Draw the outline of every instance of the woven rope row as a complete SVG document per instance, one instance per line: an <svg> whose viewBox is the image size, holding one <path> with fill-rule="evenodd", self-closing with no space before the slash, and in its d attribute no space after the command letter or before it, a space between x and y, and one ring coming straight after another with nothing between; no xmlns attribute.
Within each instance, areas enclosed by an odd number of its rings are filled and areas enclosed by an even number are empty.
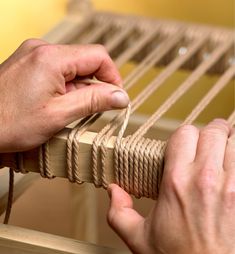
<svg viewBox="0 0 235 254"><path fill-rule="evenodd" d="M133 135L123 139L123 136L130 114L136 110L156 89L162 85L164 81L182 65L188 58L194 54L206 39L206 34L201 39L191 44L186 55L177 58L169 64L163 72L155 79L134 99L132 110L129 106L125 114L124 111L116 117L98 133L93 143L92 152L92 163L93 181L95 186L107 188L109 183L106 177L107 144L116 129L123 123L115 144L114 153L115 182L117 183L128 192L138 197L144 196L145 197L157 198L163 170L163 157L166 143L161 141L151 140L143 138L145 134L162 115L189 89L193 86L198 79L212 66L231 45L231 41L228 41L212 52L210 57L198 66L195 70L167 100L161 106L148 120L145 124L140 127ZM81 121L71 132L69 136L67 145L68 151L67 155L68 177L71 182L83 183L79 176L79 146L79 136L100 116L97 114ZM48 152L49 146L45 143L41 154L45 153L44 157L44 161L41 161L42 168L41 175L52 179L53 175L49 169ZM231 67L221 78L215 86L221 89L225 84L234 74L234 67ZM218 91L216 89L206 96L210 99L214 97ZM205 107L207 100L204 99L199 105L201 110ZM131 87L134 83L130 82L125 84L127 88ZM153 64L148 62L146 69L151 65Z"/></svg>
<svg viewBox="0 0 235 254"><path fill-rule="evenodd" d="M134 44L119 54L115 60L117 66L120 67L131 59L146 45L158 35L160 31L164 31L164 35L169 33L165 30L178 31L168 38L164 38L158 42L156 48L152 49L137 65L135 69L130 73L124 81L124 85L127 90L131 88L149 69L153 67L165 57L184 37L186 33L192 40L187 46L187 50L186 54L175 58L172 62L167 65L164 71L153 80L134 100L132 104L132 109L129 107L127 111L122 113L116 117L99 132L93 144L92 153L92 161L93 181L96 186L106 188L109 182L106 176L108 171L106 164L108 155L107 150L107 143L116 130L121 126L114 148L114 159L115 181L117 183L128 192L138 197L145 196L143 197L157 198L160 184L163 172L163 160L166 143L160 141L147 139L143 137L145 134L162 115L205 73L212 67L233 44L230 40L225 39L227 33L222 32L218 30L218 34L213 36L216 45L218 44L214 52L209 52L209 58L202 61L190 76L154 113L145 124L140 127L133 135L123 138L124 132L130 115L155 91L179 68L184 65L190 64L192 56L207 42L210 35L209 30L193 29L187 29L184 25L175 24L157 23L153 26L152 22L138 22L134 19L120 20L111 16L99 17L100 25L96 32L89 33L82 43L94 43L98 37L109 30L110 24L115 22L120 31L104 43L109 52L113 51L124 39L128 38L132 31L136 29L136 23L142 34ZM102 114L96 114L81 120L77 126L73 129L68 137L67 150L67 166L68 178L71 182L82 183L82 177L79 170L79 138ZM182 124L191 124L213 99L235 75L235 68L234 64L230 66L223 61L220 62L225 66L217 66L217 68L224 69L229 68L223 73L218 81L214 86L202 99L185 120ZM50 141L39 148L39 169L41 176L51 179L54 178L53 170L50 165ZM13 169L10 170L9 198L4 224L8 222L13 196L13 186L14 178ZM17 153L15 172L28 173L24 168L23 154ZM235 111L228 117L228 121L235 126Z"/></svg>

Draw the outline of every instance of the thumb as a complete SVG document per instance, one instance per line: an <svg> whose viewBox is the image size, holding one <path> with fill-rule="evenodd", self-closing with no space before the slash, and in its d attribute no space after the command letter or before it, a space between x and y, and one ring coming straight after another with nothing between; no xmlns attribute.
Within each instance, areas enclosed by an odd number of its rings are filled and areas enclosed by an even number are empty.
<svg viewBox="0 0 235 254"><path fill-rule="evenodd" d="M80 118L99 112L101 112L113 109L119 109L127 107L129 102L129 98L126 92L117 86L105 83L100 84L92 84L88 86L83 86L78 89L69 92L64 95L54 98L52 103L54 108L55 112L58 112L62 119L66 120L65 121L64 126Z"/></svg>
<svg viewBox="0 0 235 254"><path fill-rule="evenodd" d="M118 185L114 184L110 184L108 188L109 195L111 199L110 210L109 208L107 219L109 224L114 230L122 239L134 253L145 253L142 252L144 244L143 243L145 238L144 225L145 219L133 209L133 202L130 196L122 189Z"/></svg>

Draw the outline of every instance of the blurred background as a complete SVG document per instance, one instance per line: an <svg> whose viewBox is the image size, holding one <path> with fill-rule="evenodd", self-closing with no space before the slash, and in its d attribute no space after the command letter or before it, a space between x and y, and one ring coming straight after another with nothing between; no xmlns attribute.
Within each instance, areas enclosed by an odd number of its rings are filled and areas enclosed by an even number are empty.
<svg viewBox="0 0 235 254"><path fill-rule="evenodd" d="M83 191L84 185L80 186L68 183L67 179L56 179L51 181L40 179L35 182L35 184L14 204L11 224L64 236L85 240L90 239L81 232L76 232L75 228L79 216L74 213L79 211L79 207L74 210L74 205L76 205L77 193ZM235 17L234 10L234 0L137 0L92 0L93 7L97 10L102 10L120 13L148 16L164 19L171 19L181 21L206 24L230 28L234 28ZM39 38L51 30L54 25L61 21L66 14L66 10L67 0L41 0L37 1L27 0L0 0L0 63L6 59L21 43L24 40L28 38ZM90 238L93 242L114 247L120 247L125 248L124 246L107 225L105 219L105 214L109 204L108 198L104 190L95 190L96 193L102 202L100 202L101 209L96 214L99 219L98 226L98 239L94 239ZM220 99L220 104L216 101L201 119L203 123L212 117L217 116L219 111L221 115L228 115L234 106L234 101L233 84L231 83L229 87ZM136 202L136 205L141 213L146 214L153 202L150 200L143 200L144 204ZM182 118L182 113L185 106L181 104L176 113L173 109L167 117ZM218 77L202 77L203 88L211 86ZM151 100L139 113L148 114L154 104ZM200 90L196 90L192 97L201 96L204 91L202 87ZM186 74L178 73L178 78ZM162 103L159 98L157 103ZM93 188L90 184L88 188Z"/></svg>
<svg viewBox="0 0 235 254"><path fill-rule="evenodd" d="M105 10L122 13L149 16L167 19L173 19L191 22L210 24L218 26L234 27L234 0L177 0L92 0L93 5L96 10ZM41 37L59 21L62 19L66 12L66 8L67 0L41 0L37 1L25 0L0 0L0 33L1 37L0 44L0 62L7 58L24 39L35 37Z"/></svg>

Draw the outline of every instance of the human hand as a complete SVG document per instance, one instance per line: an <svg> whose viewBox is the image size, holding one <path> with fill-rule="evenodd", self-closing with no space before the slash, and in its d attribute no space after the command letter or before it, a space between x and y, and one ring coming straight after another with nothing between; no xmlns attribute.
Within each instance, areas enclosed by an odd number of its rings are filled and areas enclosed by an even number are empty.
<svg viewBox="0 0 235 254"><path fill-rule="evenodd" d="M128 194L114 183L109 186L109 191L111 198L111 204L108 216L108 222L134 253L143 254L230 254L235 253L235 141L235 130L230 127L226 121L222 120L215 120L199 131L198 129L190 125L179 128L172 136L169 140L165 156L165 167L159 197L154 207L148 216L144 218L136 212L133 208L132 200Z"/></svg>
<svg viewBox="0 0 235 254"><path fill-rule="evenodd" d="M0 66L0 152L7 152L27 150L37 146L45 142L54 134L63 128L68 124L80 118L94 113L112 109L123 108L127 106L129 101L127 94L122 90L121 79L118 71L108 54L102 46L98 45L51 45L41 40L35 40L31 39L24 42L15 52L15 53ZM106 83L85 85L74 80L78 77L94 77ZM111 83L116 85L106 84Z"/></svg>

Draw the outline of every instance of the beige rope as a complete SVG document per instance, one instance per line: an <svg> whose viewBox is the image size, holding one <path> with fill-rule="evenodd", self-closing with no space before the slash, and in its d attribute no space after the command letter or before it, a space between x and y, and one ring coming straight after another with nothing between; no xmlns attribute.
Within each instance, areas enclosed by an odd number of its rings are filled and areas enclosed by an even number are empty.
<svg viewBox="0 0 235 254"><path fill-rule="evenodd" d="M120 176L116 179L118 184L128 192L135 195L137 197L143 196L148 197L150 192L152 194L151 198L157 198L159 187L159 182L161 178L163 167L163 162L164 152L166 144L165 142L152 140L150 141L147 139L141 138L135 142L135 145L130 148L129 146L131 138L127 136L122 142L121 148L115 156L115 170L117 170L117 176ZM153 165L152 162L154 163L154 167L151 169L152 173L151 177L154 183L154 186L148 185L149 190L147 190L146 185L148 181L149 173L143 174L146 170L147 165ZM155 157L150 156L148 152L150 149L151 146ZM132 175L134 177L133 181L129 181L129 179ZM146 164L142 163L143 158L145 158L145 162L148 161ZM132 189L129 188L131 184ZM149 146L149 148L146 147Z"/></svg>
<svg viewBox="0 0 235 254"><path fill-rule="evenodd" d="M187 55L179 56L169 64L163 72L155 79L137 96L133 102L133 107L128 106L128 109L117 116L97 135L99 143L94 142L93 146L98 145L93 151L97 151L93 157L93 161L96 165L94 173L94 183L99 186L107 187L108 182L106 178L106 170L105 163L107 154L107 150L105 145L115 130L123 123L115 143L114 154L115 181L123 188L137 197L146 197L157 198L159 191L163 170L163 163L164 151L166 146L166 142L157 141L143 138L143 136L161 115L164 109L165 111L201 77L230 46L230 42L216 49L209 59L203 62L175 92L168 99L153 115L147 122L134 133L134 135L122 138L127 125L130 114L135 110L176 70L191 56L195 53L202 44L206 37L189 45ZM78 154L79 136L83 134L89 124L100 116L97 114L82 120L69 134L67 146L68 148L67 160L68 166L68 177L70 181L81 183L81 179L79 175ZM42 148L41 156L45 158L40 162L42 176L52 178L53 174L49 169L49 143L46 143ZM83 83L104 83L96 80L85 79ZM102 166L99 170L97 159L100 153ZM231 78L230 70L226 76L225 74L226 79ZM146 70L150 67L147 65Z"/></svg>
<svg viewBox="0 0 235 254"><path fill-rule="evenodd" d="M120 33L116 33L114 37L113 35L113 38L109 39L108 41L104 43L104 45L108 52L110 52L116 48L131 32L133 30L134 26L133 24L129 24L129 25L125 27L125 28L120 31Z"/></svg>
<svg viewBox="0 0 235 254"><path fill-rule="evenodd" d="M73 142L75 141L75 137L80 128L84 127L87 122L92 118L92 116L88 116L80 121L71 131L67 139L67 155L66 159L67 163L67 168L68 178L70 182L73 182L82 183L79 178L74 175L73 166L73 155L74 157L73 150ZM78 175L78 172L77 173Z"/></svg>
<svg viewBox="0 0 235 254"><path fill-rule="evenodd" d="M144 124L133 134L132 138L133 140L138 137L143 136L162 115L190 88L191 88L200 77L208 71L231 46L232 44L232 40L227 41L227 42L216 48L214 50L211 54L208 59L202 62L192 73L180 86L161 106L148 120L145 124Z"/></svg>
<svg viewBox="0 0 235 254"><path fill-rule="evenodd" d="M135 157L143 158L143 154L141 155L140 151L143 153L143 151L146 151L146 141L141 142L142 148L138 143L142 137L161 115L165 111L183 94L200 78L202 74L204 74L229 47L231 44L231 42L226 43L228 44L223 45L218 49L214 51L209 59L201 64L189 77L168 99L149 119L146 123L139 128L129 139L129 136L127 142L122 148L122 153L118 153L119 159L116 164L121 161L116 168L122 172L124 172L124 182L119 184L128 192L130 193L129 185L130 187L129 178L129 170L133 171L133 170L138 168L140 172L144 172L143 169L143 165L140 158L138 161ZM136 189L138 183L138 192L137 196L148 196L145 186L146 186L142 179L142 175L138 174L139 179L136 179L136 183L134 183L135 188L134 193L137 193ZM160 163L163 159L163 153L165 146L164 142L160 144L160 150L156 153L160 155ZM157 176L158 185L159 187L161 176ZM129 153L134 149L134 156ZM160 171L159 173L163 170L160 167ZM122 180L121 176L118 180Z"/></svg>
<svg viewBox="0 0 235 254"><path fill-rule="evenodd" d="M160 43L155 49L146 56L134 70L133 72L128 75L124 82L126 85L125 87L127 90L131 88L139 79L142 76L162 59L182 38L184 33L184 29L180 30L179 31L176 36L174 36L170 41L168 37Z"/></svg>
<svg viewBox="0 0 235 254"><path fill-rule="evenodd" d="M162 56L167 53L172 46L182 37L183 33L183 31L179 31L179 32L175 38L171 40L166 41L166 43L163 42L159 45L162 47L157 47L157 50L154 50L154 54L149 55L153 58L152 59L147 56L146 59L146 63L144 60L143 64L138 65L140 66L131 75L136 74L136 77L142 75L150 68L159 60L160 60ZM121 57L116 64L119 65L123 64L123 62L128 60L140 47L154 36L155 36L155 32L150 36L145 36L137 43L135 47L130 49L123 53L122 53ZM93 170L93 174L94 180L96 186L100 186L100 181L98 178L99 172L97 172L98 164L97 160L93 159L93 168L96 170ZM102 131L97 137L93 144L94 152L93 151L94 156L93 157L99 154L98 148L100 141L103 139L98 137L102 136ZM102 177L104 185L105 186L106 184L105 175L103 172ZM129 83L127 88L130 88L134 83L130 84ZM141 70L141 66L145 68L142 68L142 72L138 71ZM104 158L102 161L105 162ZM108 140L108 138L105 139Z"/></svg>
<svg viewBox="0 0 235 254"><path fill-rule="evenodd" d="M229 116L228 121L230 124L235 125L235 109L232 114Z"/></svg>
<svg viewBox="0 0 235 254"><path fill-rule="evenodd" d="M96 21L98 25L95 30L94 28L92 31L93 32L88 33L79 43L86 44L96 43L100 36L106 32L107 32L110 27L110 22L108 22L108 19L106 17L101 19L104 19L100 22L101 21L97 20Z"/></svg>
<svg viewBox="0 0 235 254"><path fill-rule="evenodd" d="M139 68L137 68L131 73L131 77L135 75L137 77L144 74L147 70L153 66L163 55L167 53L167 52L183 35L182 31L179 31L178 35L172 40L168 43L165 44L164 42L159 45L162 47L157 47L157 50L154 50L154 54L150 54L151 58L147 56L145 60L142 64L139 64ZM126 61L132 57L136 52L140 48L151 39L154 37L157 31L157 27L151 34L147 34L141 38L134 48L132 48L126 51L119 56L121 57L116 64L120 66L121 65ZM102 82L95 80L88 79L84 79L79 81L87 84L94 83L102 83ZM70 174L72 166L71 166L69 161L71 161L72 160L68 159L69 178L71 179L71 175ZM99 185L97 177L94 176L95 182L97 186ZM127 89L131 87L134 83L130 84L129 83ZM69 158L71 158L71 154L69 150L68 156L69 154ZM75 153L78 153L78 149L76 149ZM103 181L106 182L104 178L104 173L103 176ZM98 144L96 148L95 150L98 150ZM89 121L87 121L87 127L89 123ZM84 125L84 132L86 128ZM145 67L144 71L143 70L143 66ZM142 69L142 72L138 71Z"/></svg>
<svg viewBox="0 0 235 254"><path fill-rule="evenodd" d="M132 50L127 51L126 54L123 55L126 56L121 59L127 58L130 58L130 55L134 53L136 49L140 47L142 43L146 43L145 42L143 39L135 48L132 48ZM99 181L100 182L97 176L99 176L98 175L97 171L94 175L94 181L97 187L98 186L100 185ZM107 183L104 176L105 176L104 171L104 169L102 175L102 180L104 187L108 184ZM162 43L161 46L163 47L164 45L163 56L169 49L170 48L166 47L167 45ZM181 37L177 36L176 37L173 41L171 41L169 42L171 48L175 42ZM95 141L93 146L95 149L95 154L99 155L98 154L99 152L98 149L98 144L97 146ZM159 54L158 59L154 59L151 64L153 65L153 64L157 62L157 60L161 58L161 55ZM97 160L94 160L93 166L94 164L96 169L98 166ZM159 53L163 50L160 51L159 49L161 48L157 48L158 51L155 51L155 55L157 53ZM121 62L119 59L119 64L121 64ZM181 36L183 35L179 33ZM106 160L102 160L103 162ZM149 39L152 37L148 38ZM143 64L145 64L144 62ZM126 59L125 60L126 62Z"/></svg>
<svg viewBox="0 0 235 254"><path fill-rule="evenodd" d="M213 72L224 72L217 82L192 111L186 119L183 124L192 123L197 117L234 76L235 69L234 65L227 69L228 56L224 57L224 53L231 51L233 41L228 38L233 38L225 30L201 29L197 26L189 27L175 23L165 22L141 21L131 18L116 19L113 15L95 15L96 28L87 33L83 33L91 25L91 21L78 29L78 33L82 36L83 43L92 43L103 41L109 52L114 54L116 59L116 65L121 68L128 60L138 59L138 63L133 71L124 79L124 86L128 91L148 71L158 63L167 63L166 68L133 100L132 105L118 115L98 133L93 143L92 152L92 172L94 184L106 188L110 180L106 178L107 172L107 143L116 130L121 126L114 147L114 158L115 182L127 191L137 197L150 197L154 199L158 197L163 172L164 154L166 142L144 138L145 134L166 111L184 94L190 89L201 76L209 70ZM192 73L133 135L123 138L130 115L135 111L176 71L183 66L190 67L199 65ZM82 183L79 167L79 138L102 114L95 114L81 120L69 133L67 143L67 164L68 178L71 182ZM39 169L41 176L52 179L54 175L50 163L50 140L39 148ZM4 222L8 223L12 205L14 181L14 171L10 169L8 202ZM200 57L199 51L209 38L217 47L208 56ZM16 153L16 172L28 173L24 168L23 153ZM186 50L185 54L176 56L171 60L173 51L177 50L182 42ZM111 34L107 40L106 34L112 26L115 23L118 32ZM235 110L227 120L235 126ZM86 79L83 83L101 83L96 80ZM157 43L156 47L151 47L152 43ZM144 59L139 60L143 54ZM133 37L135 41L132 44Z"/></svg>
<svg viewBox="0 0 235 254"><path fill-rule="evenodd" d="M53 179L55 177L51 169L50 164L50 160L49 143L51 141L47 141L47 142L39 147L39 171L42 177L50 179Z"/></svg>
<svg viewBox="0 0 235 254"><path fill-rule="evenodd" d="M94 123L100 116L102 114L95 114L82 120L73 128L68 137L67 142L67 166L68 178L71 182L82 183L79 173L79 143L78 141L80 136L86 131L88 127Z"/></svg>
<svg viewBox="0 0 235 254"><path fill-rule="evenodd" d="M109 124L98 134L96 139L93 144L93 174L96 186L102 186L102 180L97 177L105 171L105 165L104 163L107 156L107 151L106 146L107 141L114 131L119 126L117 122L123 115L119 115L119 119L118 117ZM154 80L136 97L132 104L132 112L138 108L160 85L177 69L201 46L205 38L204 38L192 44L187 53L187 54L178 57L166 67L166 69ZM106 142L104 142L102 151L101 156L102 168L101 172L98 169L98 161L100 154L98 148L100 143L103 138ZM129 149L121 149L127 153L128 153ZM137 144L133 143L133 147ZM125 155L125 159L129 156ZM125 184L126 188L129 185Z"/></svg>
<svg viewBox="0 0 235 254"><path fill-rule="evenodd" d="M16 155L16 169L13 170L18 173L18 172L22 172L20 173L25 174L29 172L24 168L23 153L21 152L17 152Z"/></svg>
<svg viewBox="0 0 235 254"><path fill-rule="evenodd" d="M155 36L157 31L157 27L156 26L156 30L151 31L154 33L145 33L137 40L135 44L127 48L122 54L118 55L118 56L115 60L115 62L116 66L120 68L125 62L126 62L140 50L141 50L141 48Z"/></svg>
<svg viewBox="0 0 235 254"><path fill-rule="evenodd" d="M183 123L183 125L193 123L198 116L206 107L219 93L233 77L235 74L235 66L231 66L222 76L213 87L202 99L198 104L192 111L188 116Z"/></svg>
<svg viewBox="0 0 235 254"><path fill-rule="evenodd" d="M13 201L14 185L14 171L11 167L9 170L9 184L8 197L6 210L4 218L4 222L2 223L7 224L8 224L10 218L12 206Z"/></svg>
<svg viewBox="0 0 235 254"><path fill-rule="evenodd" d="M102 186L102 181L99 177L105 170L105 166L104 162L105 162L107 156L106 145L108 140L119 126L120 119L123 117L123 112L115 118L99 132L96 138L93 143L92 155L93 169L92 168L94 181L96 186ZM195 42L190 45L187 54L183 55L184 56L179 56L168 65L163 72L148 85L135 99L132 104L132 112L136 110L156 89L162 85L164 81L176 71L191 55L195 53L195 52L202 44L205 39L205 37ZM101 173L98 167L98 162L101 155L102 168ZM102 148L102 152L100 156L99 147L100 143ZM146 63L146 69L150 68ZM163 56L168 51L164 51ZM103 145L101 144L102 140L104 140ZM150 62L149 65L152 66L152 62ZM130 88L134 83L133 83L128 87ZM174 43L178 42L176 40ZM180 36L176 38L180 38Z"/></svg>

